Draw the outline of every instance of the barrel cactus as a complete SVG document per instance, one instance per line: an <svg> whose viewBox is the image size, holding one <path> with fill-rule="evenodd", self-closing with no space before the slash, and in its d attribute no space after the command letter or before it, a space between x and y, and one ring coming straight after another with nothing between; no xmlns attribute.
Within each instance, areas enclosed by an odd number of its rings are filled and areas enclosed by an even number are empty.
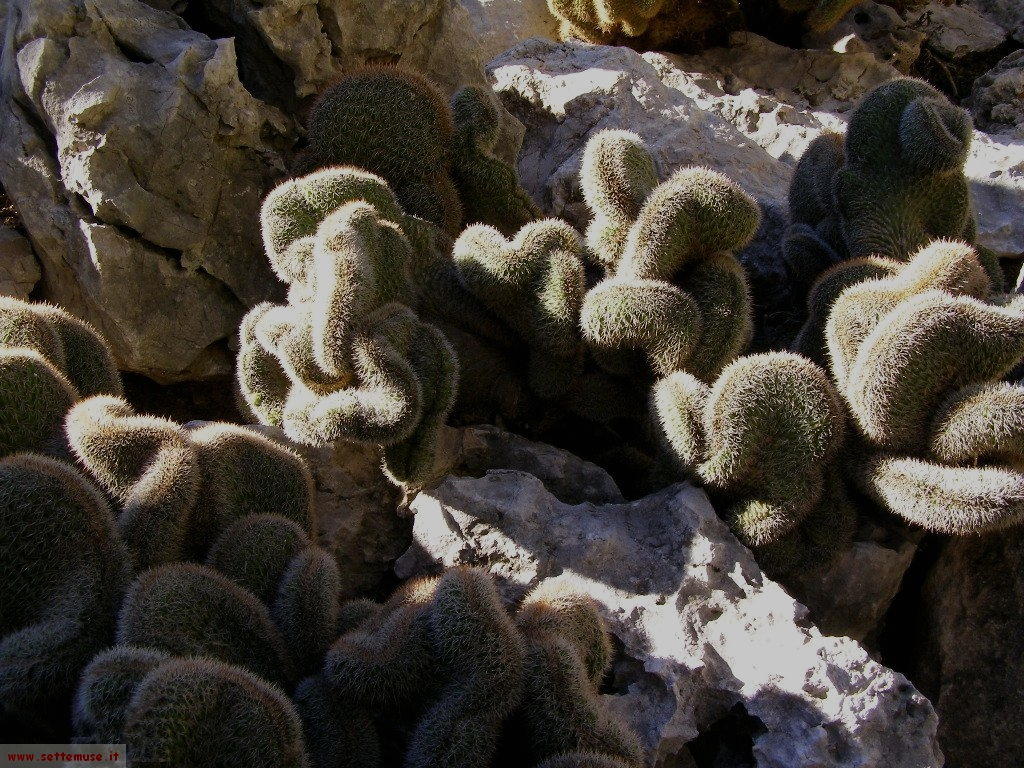
<svg viewBox="0 0 1024 768"><path fill-rule="evenodd" d="M750 297L745 273L731 252L743 247L752 238L761 216L757 204L724 176L705 168L684 168L653 188L653 165L639 137L622 131L605 131L590 138L585 151L580 181L594 217L587 233L588 243L608 275L586 294L581 314L582 329L599 362L610 372L622 374L636 370L636 354L641 355L656 375L664 376L676 370L687 370L703 380L711 380L744 349L751 336Z"/></svg>

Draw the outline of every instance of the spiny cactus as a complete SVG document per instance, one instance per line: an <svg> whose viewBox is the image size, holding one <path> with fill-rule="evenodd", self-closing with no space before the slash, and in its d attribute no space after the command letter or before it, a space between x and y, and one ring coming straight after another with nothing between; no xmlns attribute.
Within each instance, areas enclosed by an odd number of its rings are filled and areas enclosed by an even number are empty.
<svg viewBox="0 0 1024 768"><path fill-rule="evenodd" d="M577 591L565 580L548 580L525 598L517 615L517 623L526 638L524 700L519 715L531 756L537 761L568 752L591 752L608 756L631 766L643 765L642 755L635 736L607 711L600 701L597 690L610 659L610 651L604 625L591 599Z"/></svg>
<svg viewBox="0 0 1024 768"><path fill-rule="evenodd" d="M80 397L103 393L116 395L122 392L121 380L109 349L99 333L90 325L58 307L42 303L28 303L9 297L0 297L0 347L14 347L35 350L66 377Z"/></svg>
<svg viewBox="0 0 1024 768"><path fill-rule="evenodd" d="M313 529L312 478L304 462L296 454L250 429L216 422L188 431L166 419L137 415L124 399L98 395L78 403L66 416L66 432L73 451L87 471L119 502L118 526L141 568L186 557L200 556L223 529L238 518L270 510L294 520L305 530Z"/></svg>
<svg viewBox="0 0 1024 768"><path fill-rule="evenodd" d="M848 11L859 3L855 0L779 0L779 6L786 10L806 12L805 21L806 26L814 31L824 31L829 29L839 22Z"/></svg>
<svg viewBox="0 0 1024 768"><path fill-rule="evenodd" d="M227 768L308 768L301 722L292 704L280 690L242 668L210 659L173 659L166 661L147 674L138 684L125 713L122 741L127 744L132 765L147 768L170 765L186 766L210 764L211 760Z"/></svg>
<svg viewBox="0 0 1024 768"><path fill-rule="evenodd" d="M471 226L456 240L453 257L465 285L490 310L500 317L520 335L530 354L529 376L532 389L541 396L556 397L568 390L580 373L583 352L577 324L586 284L578 232L563 222L552 219L528 224L509 243L497 229L483 225Z"/></svg>
<svg viewBox="0 0 1024 768"><path fill-rule="evenodd" d="M742 357L730 364L711 388L684 372L677 372L656 383L652 399L653 415L667 450L674 455L683 471L698 478L727 501L726 519L740 540L755 549L772 545L792 533L824 502L826 469L842 445L844 434L844 406L823 369L793 353L776 352Z"/></svg>
<svg viewBox="0 0 1024 768"><path fill-rule="evenodd" d="M93 655L113 640L114 614L128 576L127 554L117 535L113 518L101 493L76 470L62 462L34 454L18 454L0 459L0 732L38 735L49 739L62 734L77 677Z"/></svg>
<svg viewBox="0 0 1024 768"><path fill-rule="evenodd" d="M928 452L940 461L952 464L971 464L986 460L1004 461L1019 470L1024 469L1024 386L998 382L970 385L957 390L945 398L933 416L928 441Z"/></svg>
<svg viewBox="0 0 1024 768"><path fill-rule="evenodd" d="M321 677L311 676L300 682L291 697L302 720L306 747L311 768L379 768L382 764L380 739L375 724L365 712L346 705L343 701L333 696Z"/></svg>
<svg viewBox="0 0 1024 768"><path fill-rule="evenodd" d="M0 456L25 451L31 451L60 456L64 451L62 429L65 415L78 398L78 394L65 376L37 351L21 348L0 348L0 410L5 416L0 422Z"/></svg>
<svg viewBox="0 0 1024 768"><path fill-rule="evenodd" d="M206 656L246 667L267 680L278 683L294 682L294 666L283 641L266 608L249 592L210 568L188 563L173 563L142 572L128 590L118 619L117 640L119 644L154 648L176 656Z"/></svg>
<svg viewBox="0 0 1024 768"><path fill-rule="evenodd" d="M733 0L714 0L710 2L696 2L692 0L548 0L548 9L560 22L560 36L564 39L581 39L591 43L628 45L641 49L661 49L668 45L692 48L706 45L708 36L732 28L738 20L739 4Z"/></svg>
<svg viewBox="0 0 1024 768"><path fill-rule="evenodd" d="M538 764L535 768L628 768L629 764L619 759L609 756L591 752L573 752L553 757Z"/></svg>
<svg viewBox="0 0 1024 768"><path fill-rule="evenodd" d="M506 235L511 235L531 221L540 218L540 212L528 194L521 187L514 167L496 157L493 153L499 139L500 123L499 109L493 93L475 86L467 86L455 93L450 102L454 123L454 140L452 156L453 174L463 205L465 221L470 224L480 222L493 226Z"/></svg>
<svg viewBox="0 0 1024 768"><path fill-rule="evenodd" d="M129 646L116 646L97 654L83 671L73 705L72 722L78 743L118 743L122 735L127 708L139 684L147 675L170 657L166 653L154 649Z"/></svg>
<svg viewBox="0 0 1024 768"><path fill-rule="evenodd" d="M588 242L609 275L586 294L581 316L583 331L603 367L620 374L636 367L629 354L643 353L657 375L664 375L684 368L709 381L748 344L752 331L749 290L743 270L729 252L743 247L752 237L761 217L757 204L724 176L705 168L682 169L649 191L653 166L639 137L622 131L597 133L587 144L580 179L595 217L588 231Z"/></svg>
<svg viewBox="0 0 1024 768"><path fill-rule="evenodd" d="M327 184L328 178L349 176L344 168L287 183L269 195L263 209L264 226L289 235L272 235L267 245L271 260L292 263L308 250L311 260L303 270L281 270L292 278L291 304L280 306L258 305L243 322L238 377L246 402L262 421L281 424L290 438L306 444L323 445L345 440L384 445L386 469L398 483L418 482L430 471L437 436L454 401L458 374L456 356L440 330L419 320L409 306L415 299L410 273L412 250L400 226L365 200L347 203L323 216L323 200L304 201L321 187L345 187L345 181ZM319 216L314 235L294 236L308 231ZM289 217L300 218L300 223L289 229Z"/></svg>
<svg viewBox="0 0 1024 768"><path fill-rule="evenodd" d="M919 250L915 256L894 274L858 282L839 293L829 310L825 333L832 373L840 387L844 386L850 368L862 343L886 314L896 308L903 300L929 290L939 290L954 296L963 295L981 299L991 294L991 283L974 249L965 244L951 241L936 241Z"/></svg>

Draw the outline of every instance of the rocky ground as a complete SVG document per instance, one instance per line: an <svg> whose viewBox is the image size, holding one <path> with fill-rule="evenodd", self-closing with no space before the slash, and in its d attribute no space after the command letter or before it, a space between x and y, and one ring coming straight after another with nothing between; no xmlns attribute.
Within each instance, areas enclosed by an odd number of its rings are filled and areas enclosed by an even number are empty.
<svg viewBox="0 0 1024 768"><path fill-rule="evenodd" d="M900 12L868 0L833 29L793 49L756 32L735 32L726 47L688 55L558 41L542 0L381 1L251 0L11 0L0 9L4 35L0 109L0 294L57 302L94 323L112 344L135 407L179 419L237 419L231 376L236 328L246 308L282 292L263 258L258 219L260 200L304 143L302 118L311 96L342 73L366 62L398 62L421 71L449 92L466 83L492 85L506 109L500 153L517 161L524 186L546 213L579 224L586 219L576 179L585 138L601 128L628 127L648 141L662 173L684 165L703 164L725 173L759 201L765 216L757 239L741 256L752 277L759 312L782 337L801 313L783 283L778 257L789 179L804 148L825 130L840 130L861 95L902 72L923 76L971 111L977 126L967 167L981 244L998 254L1013 285L1024 257L1024 5L1016 0L968 0ZM619 643L618 661L606 691L612 706L637 728L657 767L1009 768L1024 765L1024 581L1024 533L944 540L864 522L852 549L828 571L782 586L768 578L715 514L702 491L680 484L628 503L607 472L570 454L487 426L451 432L453 474L434 489L400 500L370 451L301 451L315 469L323 533L348 554L351 587L387 593L396 580L455 564L486 565L512 595L560 574L580 580L596 598ZM762 349L781 340L761 335Z"/></svg>

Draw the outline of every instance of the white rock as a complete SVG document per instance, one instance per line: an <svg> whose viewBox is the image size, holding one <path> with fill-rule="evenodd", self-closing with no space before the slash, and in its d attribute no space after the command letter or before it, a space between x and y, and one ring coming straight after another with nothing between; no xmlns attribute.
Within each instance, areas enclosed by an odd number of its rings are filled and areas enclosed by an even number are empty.
<svg viewBox="0 0 1024 768"><path fill-rule="evenodd" d="M627 128L640 134L650 144L663 174L689 164L705 164L728 175L766 207L784 210L793 167L809 143L824 130L843 131L853 106L868 90L900 74L865 51L842 53L831 50L796 50L785 48L750 33L734 33L731 46L685 57L652 52L641 54L626 48L529 39L490 62L489 69L506 106L527 128L519 165L524 185L546 211L581 225L587 218L576 176L587 137L604 128ZM967 170L979 226L979 242L1005 256L1024 254L1024 144L976 131Z"/></svg>
<svg viewBox="0 0 1024 768"><path fill-rule="evenodd" d="M451 477L431 492L421 492L410 505L415 514L413 546L396 567L402 577L440 566L472 564L487 568L498 577L511 598L550 577L566 574L594 597L613 634L621 641L625 659L616 667L616 694L608 697L609 705L635 727L648 750L650 766L688 764L676 757L687 744L738 705L759 724L750 734L752 755L758 768L832 767L941 768L943 761L935 740L937 720L931 705L903 676L875 662L853 639L824 637L807 619L807 610L761 573L750 553L736 541L699 490L679 484L632 503L570 505L556 499L536 477L519 471L491 471L481 478Z"/></svg>

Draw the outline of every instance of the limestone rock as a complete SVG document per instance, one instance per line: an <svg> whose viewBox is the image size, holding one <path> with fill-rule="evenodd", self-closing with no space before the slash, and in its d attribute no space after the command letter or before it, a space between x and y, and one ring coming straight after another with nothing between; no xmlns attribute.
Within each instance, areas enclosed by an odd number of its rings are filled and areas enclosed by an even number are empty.
<svg viewBox="0 0 1024 768"><path fill-rule="evenodd" d="M995 133L1007 133L1020 139L1024 139L1024 50L1017 50L1001 60L990 70L976 80L968 104L979 128Z"/></svg>
<svg viewBox="0 0 1024 768"><path fill-rule="evenodd" d="M1002 27L1009 32L1016 42L1024 44L1024 5L1018 0L966 0L965 4L975 9L988 20Z"/></svg>
<svg viewBox="0 0 1024 768"><path fill-rule="evenodd" d="M526 187L544 210L579 224L587 218L576 176L586 138L602 128L628 128L640 134L651 145L662 175L687 164L705 164L728 175L766 207L784 207L793 168L809 143L824 130L843 131L851 109L868 90L900 74L895 68L876 59L869 51L792 50L747 32L732 34L730 46L684 57L652 52L641 54L626 48L529 39L493 60L489 66L497 90L509 110L527 127L518 169ZM967 169L978 220L980 243L1007 257L1024 253L1024 143L976 132Z"/></svg>
<svg viewBox="0 0 1024 768"><path fill-rule="evenodd" d="M915 680L931 696L940 715L939 737L949 768L1017 768L1024 764L1024 744L1019 735L1024 717L1024 530L1019 529L982 536L957 538L946 544L926 579L921 600L923 613L917 626L925 637L916 663Z"/></svg>
<svg viewBox="0 0 1024 768"><path fill-rule="evenodd" d="M904 18L891 6L869 0L856 6L834 26L825 31L805 34L804 43L809 47L830 49L838 53L851 54L868 51L881 61L891 65L902 72L909 73L912 66L920 55L922 44L927 36L917 24Z"/></svg>
<svg viewBox="0 0 1024 768"><path fill-rule="evenodd" d="M558 20L549 12L546 0L461 0L462 5L468 13L475 33L487 58L491 58L514 46L521 41L531 37L542 37L554 40L558 38Z"/></svg>
<svg viewBox="0 0 1024 768"><path fill-rule="evenodd" d="M423 491L412 501L414 545L396 566L401 577L445 566L472 564L490 569L511 599L552 576L567 576L593 596L623 651L615 670L615 693L606 699L640 734L652 766L692 765L686 744L705 742L717 724L739 712L749 727L732 737L744 740L758 768L886 766L890 768L942 768L935 736L938 721L930 704L903 676L875 662L853 639L824 637L808 620L806 609L762 573L748 551L735 540L700 490L677 484L633 503L570 505L558 500L539 479L521 471L495 470L481 478L450 477L432 491Z"/></svg>
<svg viewBox="0 0 1024 768"><path fill-rule="evenodd" d="M988 53L996 49L1005 42L1008 36L1007 30L987 18L976 9L968 5L948 4L934 0L926 6L908 11L908 17L919 19L928 38L928 45L943 58L957 62L969 57Z"/></svg>
<svg viewBox="0 0 1024 768"><path fill-rule="evenodd" d="M40 269L28 240L16 231L7 227L0 226L0 295L11 296L21 299L26 299L41 277Z"/></svg>
<svg viewBox="0 0 1024 768"><path fill-rule="evenodd" d="M167 381L229 371L224 341L234 333L245 306L268 296L276 286L262 252L256 217L263 193L283 167L272 144L287 128L285 117L255 100L239 82L233 45L229 39L215 41L188 28L180 18L134 0L14 0L8 12L0 102L0 182L17 207L43 267L42 296L93 322L108 337L121 367Z"/></svg>

